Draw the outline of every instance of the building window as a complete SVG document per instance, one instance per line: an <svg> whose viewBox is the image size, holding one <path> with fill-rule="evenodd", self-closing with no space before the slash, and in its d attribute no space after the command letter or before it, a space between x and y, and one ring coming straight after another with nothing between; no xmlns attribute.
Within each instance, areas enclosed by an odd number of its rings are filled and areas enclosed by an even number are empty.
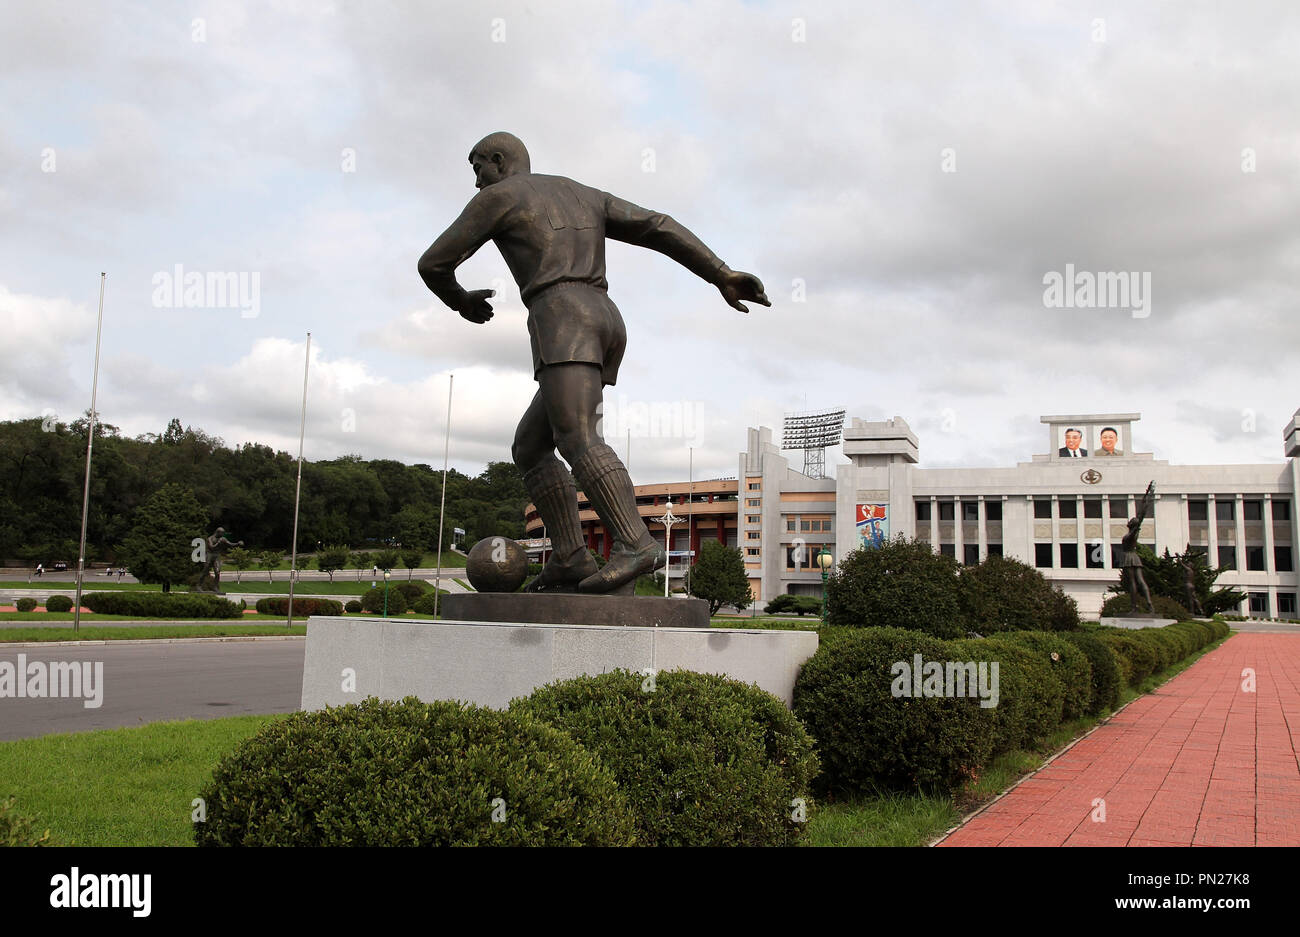
<svg viewBox="0 0 1300 937"><path fill-rule="evenodd" d="M823 532L831 532L833 529L833 521L828 519L822 521L822 528Z"/></svg>
<svg viewBox="0 0 1300 937"><path fill-rule="evenodd" d="M786 549L786 570L811 569L810 551L808 547L791 547Z"/></svg>
<svg viewBox="0 0 1300 937"><path fill-rule="evenodd" d="M747 523L756 524L761 522L761 515L747 515L746 519Z"/></svg>
<svg viewBox="0 0 1300 937"><path fill-rule="evenodd" d="M796 529L796 518L787 518L786 526L788 532L794 532Z"/></svg>
<svg viewBox="0 0 1300 937"><path fill-rule="evenodd" d="M953 521L955 516L955 511L953 501L938 501L939 513L939 520L944 521Z"/></svg>
<svg viewBox="0 0 1300 937"><path fill-rule="evenodd" d="M1034 498L1034 519L1051 519L1052 515L1050 499L1044 498Z"/></svg>
<svg viewBox="0 0 1300 937"><path fill-rule="evenodd" d="M931 521L931 505L929 501L918 501L915 503L916 521Z"/></svg>
<svg viewBox="0 0 1300 937"><path fill-rule="evenodd" d="M1265 571L1265 559L1264 548L1261 546L1246 546L1245 550L1246 558L1246 569L1249 571Z"/></svg>
<svg viewBox="0 0 1300 937"><path fill-rule="evenodd" d="M1060 566L1063 568L1078 568L1078 543L1060 543Z"/></svg>
<svg viewBox="0 0 1300 937"><path fill-rule="evenodd" d="M747 490L753 491L757 491L761 490L761 483L753 482L747 484Z"/></svg>
<svg viewBox="0 0 1300 937"><path fill-rule="evenodd" d="M1103 543L1091 543L1086 545L1085 549L1086 553L1086 567L1092 569L1099 569L1104 568L1105 549Z"/></svg>
<svg viewBox="0 0 1300 937"><path fill-rule="evenodd" d="M1108 499L1109 511L1109 516L1113 519L1126 519L1128 516L1128 503L1126 497L1111 497Z"/></svg>
<svg viewBox="0 0 1300 937"><path fill-rule="evenodd" d="M1243 502L1243 519L1248 522L1259 522L1263 520L1263 502L1260 500L1247 500Z"/></svg>
<svg viewBox="0 0 1300 937"><path fill-rule="evenodd" d="M1111 567L1114 569L1122 569L1124 557L1124 550L1121 543L1111 543Z"/></svg>
<svg viewBox="0 0 1300 937"><path fill-rule="evenodd" d="M1220 499L1216 501L1216 518L1220 521L1230 521L1235 519L1234 508L1234 501L1225 499Z"/></svg>
<svg viewBox="0 0 1300 937"><path fill-rule="evenodd" d="M1003 545L1000 543L988 543L987 548L988 556L1003 556Z"/></svg>
<svg viewBox="0 0 1300 937"><path fill-rule="evenodd" d="M1293 572L1292 553L1291 546L1274 546L1275 570L1279 572Z"/></svg>
<svg viewBox="0 0 1300 937"><path fill-rule="evenodd" d="M963 521L978 521L979 515L978 502L974 501L962 501L962 509Z"/></svg>
<svg viewBox="0 0 1300 937"><path fill-rule="evenodd" d="M811 522L808 520L800 520L800 532L809 532L811 529Z"/></svg>
<svg viewBox="0 0 1300 937"><path fill-rule="evenodd" d="M955 559L955 545L950 543L945 543L940 545L940 554Z"/></svg>
<svg viewBox="0 0 1300 937"><path fill-rule="evenodd" d="M1218 566L1236 570L1236 551L1235 546L1229 545L1218 545Z"/></svg>
<svg viewBox="0 0 1300 937"><path fill-rule="evenodd" d="M1000 500L985 501L985 514L987 522L1001 522L1003 518L1002 513L1002 504Z"/></svg>
<svg viewBox="0 0 1300 937"><path fill-rule="evenodd" d="M1064 519L1075 519L1077 516L1077 502L1073 499L1060 499L1058 502L1059 518Z"/></svg>
<svg viewBox="0 0 1300 937"><path fill-rule="evenodd" d="M746 533L746 540L761 540L761 532L757 531L750 531Z"/></svg>
<svg viewBox="0 0 1300 937"><path fill-rule="evenodd" d="M1290 593L1278 592L1278 612L1280 616L1295 616L1297 613L1297 597L1295 593Z"/></svg>
<svg viewBox="0 0 1300 937"><path fill-rule="evenodd" d="M979 558L979 549L977 544L964 544L963 549L964 554L963 561L965 565L978 565L980 561Z"/></svg>
<svg viewBox="0 0 1300 937"><path fill-rule="evenodd" d="M1098 498L1084 499L1084 515L1085 519L1102 519L1102 501Z"/></svg>
<svg viewBox="0 0 1300 937"><path fill-rule="evenodd" d="M1052 568L1052 543L1035 543L1035 566L1038 568Z"/></svg>
<svg viewBox="0 0 1300 937"><path fill-rule="evenodd" d="M1272 501L1272 515L1274 521L1290 521L1290 502L1285 500L1275 500Z"/></svg>
<svg viewBox="0 0 1300 937"><path fill-rule="evenodd" d="M1251 614L1267 614L1267 604L1268 597L1266 592L1249 592L1249 610Z"/></svg>
<svg viewBox="0 0 1300 937"><path fill-rule="evenodd" d="M761 506L761 499L746 499L746 507L756 508Z"/></svg>
<svg viewBox="0 0 1300 937"><path fill-rule="evenodd" d="M747 548L746 552L747 556L756 557L760 556L760 548Z"/></svg>
<svg viewBox="0 0 1300 937"><path fill-rule="evenodd" d="M1188 518L1189 522L1208 522L1208 511L1207 502L1203 500L1188 500Z"/></svg>

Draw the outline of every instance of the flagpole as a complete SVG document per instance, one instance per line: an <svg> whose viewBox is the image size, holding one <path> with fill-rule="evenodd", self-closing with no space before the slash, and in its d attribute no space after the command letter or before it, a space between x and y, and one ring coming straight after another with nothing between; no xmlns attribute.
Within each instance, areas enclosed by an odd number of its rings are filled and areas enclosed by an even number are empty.
<svg viewBox="0 0 1300 937"><path fill-rule="evenodd" d="M301 414L300 436L293 530L291 549L291 563L286 628L291 627L296 568L296 546L298 531L300 494L301 490L303 447L305 435L305 425L311 338L311 333L307 332L304 368L303 398Z"/></svg>
<svg viewBox="0 0 1300 937"><path fill-rule="evenodd" d="M441 557L443 542L445 499L448 468L448 461L452 394L454 383L454 374L449 374L449 382L448 401L444 447L444 464L443 479L439 518L438 546L435 575L434 618L437 619L440 590Z"/></svg>
<svg viewBox="0 0 1300 937"><path fill-rule="evenodd" d="M92 451L96 421L97 391L97 382L102 332L102 318L106 276L106 272L101 272L101 288L100 292L96 344L92 385L92 397L89 420L82 516L79 550L76 597L74 605L74 633L79 632L80 613L84 576L85 547L87 532L88 508Z"/></svg>

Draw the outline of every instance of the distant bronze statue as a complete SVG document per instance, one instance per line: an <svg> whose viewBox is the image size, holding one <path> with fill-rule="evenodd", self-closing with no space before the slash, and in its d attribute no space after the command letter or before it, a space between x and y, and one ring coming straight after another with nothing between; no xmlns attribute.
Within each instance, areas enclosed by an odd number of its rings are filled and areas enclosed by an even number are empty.
<svg viewBox="0 0 1300 937"><path fill-rule="evenodd" d="M632 483L626 468L600 434L599 415L604 386L615 384L627 337L620 313L607 294L604 241L607 237L661 252L715 286L733 308L748 313L742 299L770 306L759 278L730 269L692 233L669 216L646 209L565 177L532 173L525 144L511 134L498 131L478 142L468 154L479 193L419 260L418 270L427 287L442 301L471 323L482 324L492 319L491 290L465 291L455 279L454 270L491 239L497 246L518 285L526 308L537 392L516 430L511 453L554 548L543 571L526 586L529 591L627 592L636 578L664 565L666 556L637 511ZM583 540L577 505L578 483L615 542L609 563L598 569ZM572 470L572 475L555 455L556 448Z"/></svg>
<svg viewBox="0 0 1300 937"><path fill-rule="evenodd" d="M1143 566L1138 550L1138 542L1142 521L1154 502L1154 481L1152 481L1137 508L1135 516L1128 521L1128 533L1120 540L1124 551L1123 564L1123 574L1127 580L1130 599L1130 611L1136 613L1138 608L1137 598L1139 594L1143 597L1151 614L1155 614L1151 597L1143 575Z"/></svg>
<svg viewBox="0 0 1300 937"><path fill-rule="evenodd" d="M197 580L195 591L222 594L221 590L220 577L223 555L229 548L245 546L244 541L232 542L225 538L224 528L219 527L213 534L206 538L205 545L205 564ZM204 589L204 581L210 572L212 576L212 589Z"/></svg>
<svg viewBox="0 0 1300 937"><path fill-rule="evenodd" d="M1194 566L1187 558L1191 548L1189 543L1187 550L1178 561L1183 570L1184 576L1185 604L1186 608L1198 617L1205 617L1204 609L1197 595L1196 584L1196 571Z"/></svg>

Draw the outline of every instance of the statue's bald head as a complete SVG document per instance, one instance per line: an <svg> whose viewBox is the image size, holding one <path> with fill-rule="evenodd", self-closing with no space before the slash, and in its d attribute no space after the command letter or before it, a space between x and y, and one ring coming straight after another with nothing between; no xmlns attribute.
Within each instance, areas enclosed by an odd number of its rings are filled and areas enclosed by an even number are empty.
<svg viewBox="0 0 1300 937"><path fill-rule="evenodd" d="M531 171L529 154L522 141L509 132L495 132L485 137L474 146L469 155L469 160L475 172L477 187L481 189L516 173L527 173Z"/></svg>

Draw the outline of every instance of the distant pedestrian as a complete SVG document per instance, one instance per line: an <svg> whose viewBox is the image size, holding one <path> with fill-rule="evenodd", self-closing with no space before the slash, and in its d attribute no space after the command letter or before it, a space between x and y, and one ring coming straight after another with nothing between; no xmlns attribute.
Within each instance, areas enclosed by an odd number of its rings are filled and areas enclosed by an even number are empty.
<svg viewBox="0 0 1300 937"><path fill-rule="evenodd" d="M121 582L126 572L125 568L119 568L117 572L118 574L118 578L119 582Z"/></svg>
<svg viewBox="0 0 1300 937"><path fill-rule="evenodd" d="M43 575L43 564L38 563L35 574L37 578L41 578Z"/></svg>

